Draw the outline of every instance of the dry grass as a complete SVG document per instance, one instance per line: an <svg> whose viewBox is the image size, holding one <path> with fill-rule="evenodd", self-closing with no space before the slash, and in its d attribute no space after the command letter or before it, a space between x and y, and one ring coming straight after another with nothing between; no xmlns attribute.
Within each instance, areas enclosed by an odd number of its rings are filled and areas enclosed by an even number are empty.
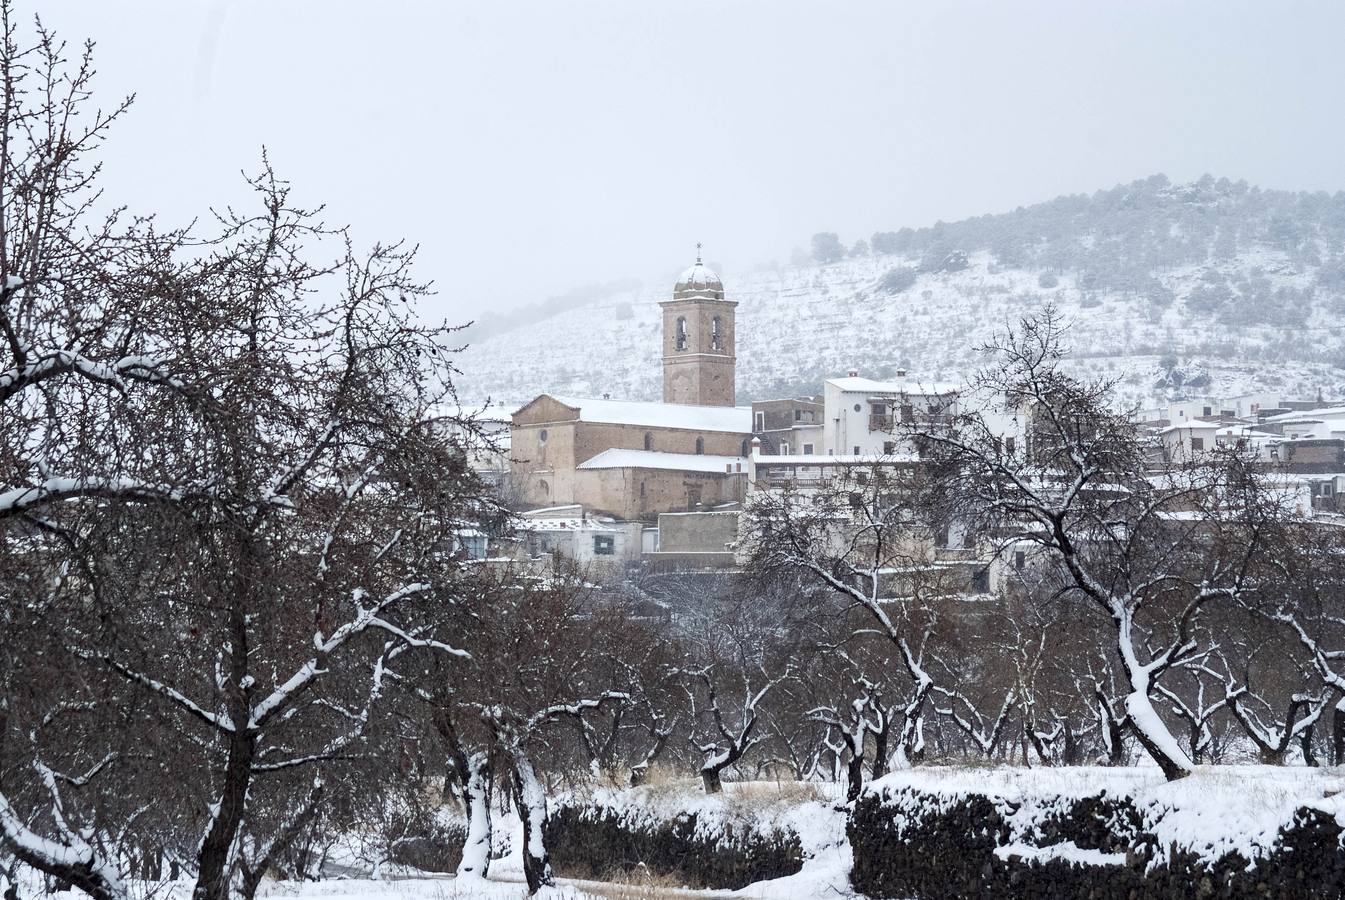
<svg viewBox="0 0 1345 900"><path fill-rule="evenodd" d="M668 900L693 896L700 898L711 898L728 895L710 891L690 891L672 876L655 874L642 866L632 870L612 869L605 873L599 881L584 881L577 883L585 893L614 900Z"/></svg>

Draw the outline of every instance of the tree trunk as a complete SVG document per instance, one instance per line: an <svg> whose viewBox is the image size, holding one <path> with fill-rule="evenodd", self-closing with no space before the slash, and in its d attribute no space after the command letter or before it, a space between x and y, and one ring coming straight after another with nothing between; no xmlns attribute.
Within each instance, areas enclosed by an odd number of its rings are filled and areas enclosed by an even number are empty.
<svg viewBox="0 0 1345 900"><path fill-rule="evenodd" d="M492 834L492 822L490 806L490 778L489 755L485 753L474 753L467 761L467 770L463 793L468 809L469 817L467 835L457 873L459 880L486 878L489 870Z"/></svg>
<svg viewBox="0 0 1345 900"><path fill-rule="evenodd" d="M1168 781L1174 781L1190 775L1193 770L1193 765L1156 712L1147 693L1147 685L1139 684L1126 698L1126 706L1132 729L1140 743L1159 767Z"/></svg>
<svg viewBox="0 0 1345 900"><path fill-rule="evenodd" d="M884 715L883 727L874 733L874 757L871 769L871 779L877 779L887 774L889 766L888 753L888 746L891 729L890 718Z"/></svg>
<svg viewBox="0 0 1345 900"><path fill-rule="evenodd" d="M1065 720L1062 724L1063 734L1063 743L1062 762L1067 766L1078 765L1080 757L1079 745L1069 722Z"/></svg>
<svg viewBox="0 0 1345 900"><path fill-rule="evenodd" d="M520 748L513 751L515 779L515 801L523 826L522 855L525 878L531 895L543 887L554 885L554 876L544 842L544 831L548 814L545 789L529 757Z"/></svg>
<svg viewBox="0 0 1345 900"><path fill-rule="evenodd" d="M1315 754L1313 743L1313 739L1315 730L1315 726L1310 725L1303 730L1300 735L1301 747L1305 765L1311 767L1318 767L1320 762Z"/></svg>
<svg viewBox="0 0 1345 900"><path fill-rule="evenodd" d="M1340 765L1345 764L1345 694L1341 695L1333 710L1332 747L1332 765Z"/></svg>
<svg viewBox="0 0 1345 900"><path fill-rule="evenodd" d="M847 766L847 792L846 797L848 803L857 799L863 789L863 768L864 760L862 755L852 754Z"/></svg>
<svg viewBox="0 0 1345 900"><path fill-rule="evenodd" d="M242 821L248 791L255 748L253 736L246 730L246 717L231 736L227 762L217 808L209 830L201 846L198 856L198 876L193 892L193 900L229 900L230 868L230 852Z"/></svg>
<svg viewBox="0 0 1345 900"><path fill-rule="evenodd" d="M720 775L720 769L716 768L702 768L701 773L705 794L717 794L722 792L722 781Z"/></svg>

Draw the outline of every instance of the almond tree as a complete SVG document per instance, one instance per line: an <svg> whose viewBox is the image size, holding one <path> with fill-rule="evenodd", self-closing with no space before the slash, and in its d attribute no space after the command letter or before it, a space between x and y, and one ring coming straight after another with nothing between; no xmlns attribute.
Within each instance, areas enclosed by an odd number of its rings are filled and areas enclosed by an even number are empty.
<svg viewBox="0 0 1345 900"><path fill-rule="evenodd" d="M1153 698L1159 680L1170 668L1198 652L1196 626L1205 608L1216 603L1232 603L1251 591L1277 522L1285 516L1284 499L1237 454L1211 454L1207 459L1155 472L1145 445L1127 415L1110 409L1111 386L1104 382L1082 382L1063 373L1062 325L1050 308L1039 318L1026 320L987 349L998 361L979 375L972 394L989 399L990 409L1029 418L1028 447L1005 447L981 410L963 411L949 429L912 431L929 465L934 486L960 518L992 538L1000 552L1025 545L1036 547L1054 566L1058 595L1087 603L1110 623L1110 639L1125 686L1125 714L1136 738L1170 780L1189 774L1193 764L1155 708Z"/></svg>
<svg viewBox="0 0 1345 900"><path fill-rule="evenodd" d="M964 576L936 563L932 537L936 523L917 512L920 472L908 461L895 461L850 472L820 485L756 491L747 511L743 543L751 557L750 569L767 578L799 578L801 593L821 597L819 615L841 618L855 636L877 635L892 647L891 663L903 679L904 696L890 700L898 706L901 726L895 750L899 767L921 760L925 747L925 714L936 682L926 655L940 627L945 604L967 591ZM865 673L872 681L884 683L895 696L897 681L886 672ZM861 619L850 617L857 610Z"/></svg>

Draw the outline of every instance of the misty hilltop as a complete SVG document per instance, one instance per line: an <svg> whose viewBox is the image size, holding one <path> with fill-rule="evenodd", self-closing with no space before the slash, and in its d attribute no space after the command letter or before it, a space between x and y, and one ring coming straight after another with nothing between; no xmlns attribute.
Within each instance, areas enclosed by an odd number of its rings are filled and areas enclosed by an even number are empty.
<svg viewBox="0 0 1345 900"><path fill-rule="evenodd" d="M881 379L901 368L941 381L965 379L983 363L978 348L1005 324L1053 302L1071 322L1070 339L1076 369L1117 378L1120 400L1144 404L1184 396L1274 389L1290 396L1345 395L1345 194L1277 192L1209 176L1180 186L1159 175L1089 195L1066 196L1009 212L867 236L817 235L807 263L723 276L728 299L737 300L739 401L817 392L823 379L853 369ZM668 298L672 285L615 285L571 293L507 318L486 319L468 335L474 342L461 356L463 398L517 403L544 392L657 400L661 384L658 301Z"/></svg>

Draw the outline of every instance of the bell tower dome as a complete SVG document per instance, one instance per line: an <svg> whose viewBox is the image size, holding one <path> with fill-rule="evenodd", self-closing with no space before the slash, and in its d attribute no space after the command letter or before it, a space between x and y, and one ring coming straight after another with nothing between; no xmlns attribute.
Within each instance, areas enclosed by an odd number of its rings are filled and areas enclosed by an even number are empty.
<svg viewBox="0 0 1345 900"><path fill-rule="evenodd" d="M734 406L736 397L735 374L735 301L726 301L720 277L701 262L699 243L696 263L681 274L674 288L672 298L660 303L663 313L663 398L666 403L718 406Z"/></svg>

